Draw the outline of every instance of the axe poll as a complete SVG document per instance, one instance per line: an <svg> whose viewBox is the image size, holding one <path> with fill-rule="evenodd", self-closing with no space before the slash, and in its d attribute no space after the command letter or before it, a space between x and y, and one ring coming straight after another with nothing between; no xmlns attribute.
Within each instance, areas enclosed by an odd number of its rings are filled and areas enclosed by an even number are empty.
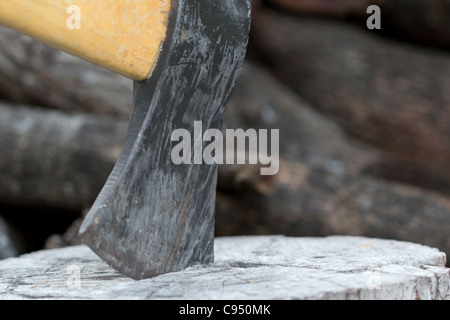
<svg viewBox="0 0 450 320"><path fill-rule="evenodd" d="M171 137L174 130L181 128L194 132L194 122L201 121L204 129L221 129L227 103L235 85L245 56L250 26L251 0L14 0L0 0L0 23L43 42L134 80L133 111L123 149L111 174L80 228L80 237L97 255L121 273L135 279L141 279L181 270L194 264L205 264L213 262L215 196L217 177L217 164L173 164L171 157L172 146ZM70 8L78 8L79 27L69 28Z"/></svg>

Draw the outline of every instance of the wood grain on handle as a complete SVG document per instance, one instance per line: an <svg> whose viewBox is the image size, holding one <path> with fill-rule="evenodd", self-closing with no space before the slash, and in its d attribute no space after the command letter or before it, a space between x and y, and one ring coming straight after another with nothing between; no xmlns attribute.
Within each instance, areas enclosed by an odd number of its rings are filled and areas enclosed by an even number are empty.
<svg viewBox="0 0 450 320"><path fill-rule="evenodd" d="M0 0L0 24L16 30L52 46L135 80L144 80L150 76L158 57L159 52L166 35L171 0L5 0ZM70 28L68 24L76 12L69 8L79 8L80 18L79 29Z"/></svg>

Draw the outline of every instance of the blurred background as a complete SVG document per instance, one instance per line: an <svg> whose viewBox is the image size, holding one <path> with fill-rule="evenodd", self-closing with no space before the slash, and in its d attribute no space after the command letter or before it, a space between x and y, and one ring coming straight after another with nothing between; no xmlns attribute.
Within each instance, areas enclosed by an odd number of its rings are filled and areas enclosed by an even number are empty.
<svg viewBox="0 0 450 320"><path fill-rule="evenodd" d="M436 247L450 255L450 27L450 2L446 0L334 0L254 0L253 22L247 59L235 92L229 104L224 128L280 129L280 170L276 176L261 176L258 167L253 165L220 166L217 189L216 235L282 234L292 236L356 235L410 241ZM94 66L7 29L0 27L0 260L28 252L79 244L78 227L106 180L120 152L131 112L132 81ZM367 30L367 6L375 4L381 8L381 30Z"/></svg>

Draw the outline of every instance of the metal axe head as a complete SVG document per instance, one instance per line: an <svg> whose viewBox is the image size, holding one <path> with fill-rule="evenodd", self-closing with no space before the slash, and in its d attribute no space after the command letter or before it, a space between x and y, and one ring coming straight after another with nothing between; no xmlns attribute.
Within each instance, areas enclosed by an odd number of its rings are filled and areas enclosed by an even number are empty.
<svg viewBox="0 0 450 320"><path fill-rule="evenodd" d="M201 164L173 164L171 157L173 145L170 138L175 129L184 128L193 134L195 121L202 121L203 129L221 129L226 104L236 83L245 54L250 26L250 0L172 0L171 9L166 37L151 77L144 81L135 81L133 97L134 109L130 122L129 131L121 154L107 182L81 226L79 234L82 240L99 256L118 271L134 279L141 279L180 270L194 264L204 264L213 262L214 223L217 165Z"/></svg>

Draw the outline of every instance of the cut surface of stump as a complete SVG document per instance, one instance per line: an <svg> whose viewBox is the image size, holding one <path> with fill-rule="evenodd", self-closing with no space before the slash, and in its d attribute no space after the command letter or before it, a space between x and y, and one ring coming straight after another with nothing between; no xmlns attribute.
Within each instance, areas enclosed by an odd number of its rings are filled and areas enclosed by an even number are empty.
<svg viewBox="0 0 450 320"><path fill-rule="evenodd" d="M191 300L202 299L229 300L252 299L401 299L450 299L450 269L445 268L446 260L445 254L434 248L407 242L360 237L338 236L319 238L302 238L278 236L242 236L215 238L215 263L204 266L194 266L182 271L171 273L140 281L136 281L121 275L103 262L87 247L82 245L58 249L40 251L0 261L0 299L138 299Z"/></svg>

